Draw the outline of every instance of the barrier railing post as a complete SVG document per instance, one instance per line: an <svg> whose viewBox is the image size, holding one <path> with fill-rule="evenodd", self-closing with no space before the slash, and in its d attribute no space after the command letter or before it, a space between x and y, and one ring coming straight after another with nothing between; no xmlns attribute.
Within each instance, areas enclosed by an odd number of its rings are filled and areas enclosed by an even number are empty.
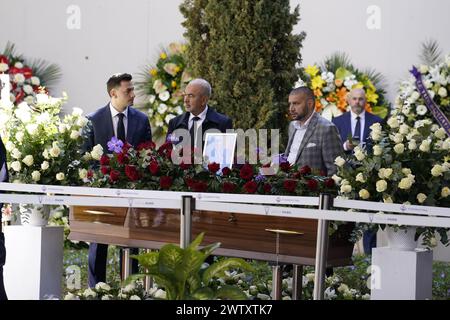
<svg viewBox="0 0 450 320"><path fill-rule="evenodd" d="M192 233L192 212L194 209L195 204L193 196L182 196L181 210L180 215L180 248L185 248L191 243Z"/></svg>
<svg viewBox="0 0 450 320"><path fill-rule="evenodd" d="M323 300L324 296L325 284L325 275L327 263L328 247L328 231L329 221L324 219L319 219L318 222L317 233L317 237L315 267L315 273L313 297L314 300ZM332 199L331 195L327 194L320 194L319 201L319 210L328 210L332 205Z"/></svg>

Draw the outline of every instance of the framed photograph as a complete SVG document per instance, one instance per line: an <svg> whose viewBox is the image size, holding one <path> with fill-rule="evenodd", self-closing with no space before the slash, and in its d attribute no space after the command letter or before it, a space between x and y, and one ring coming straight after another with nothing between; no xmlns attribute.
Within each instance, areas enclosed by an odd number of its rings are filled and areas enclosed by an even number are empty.
<svg viewBox="0 0 450 320"><path fill-rule="evenodd" d="M237 133L206 133L205 138L205 142L203 152L203 160L206 164L210 163L215 162L219 164L221 169L225 167L232 168L237 138Z"/></svg>

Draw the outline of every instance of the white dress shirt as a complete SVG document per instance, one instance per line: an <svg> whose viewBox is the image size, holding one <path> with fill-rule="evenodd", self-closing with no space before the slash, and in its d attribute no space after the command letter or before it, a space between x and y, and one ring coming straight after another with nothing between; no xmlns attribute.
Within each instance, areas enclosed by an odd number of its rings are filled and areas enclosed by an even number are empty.
<svg viewBox="0 0 450 320"><path fill-rule="evenodd" d="M299 121L295 121L294 124L294 128L296 129L292 143L290 149L287 161L292 165L294 165L297 159L298 153L303 139L311 119L313 116L315 112L313 112L306 122L302 125L301 125Z"/></svg>
<svg viewBox="0 0 450 320"><path fill-rule="evenodd" d="M206 118L206 115L208 110L208 106L206 105L205 109L198 115L196 116L191 113L190 114L188 122L188 125L189 131L194 123L195 122L196 127L194 132L195 132L196 135L199 127L200 128L202 125L202 124ZM194 147L197 147L197 137L194 137ZM195 117L199 117L200 119L196 121L193 121L194 116Z"/></svg>
<svg viewBox="0 0 450 320"><path fill-rule="evenodd" d="M111 113L113 126L114 132L114 134L117 138L117 132L119 117L117 116L120 112L115 109L111 103L109 105ZM128 107L122 112L124 115L123 119L125 131L125 137L127 137L128 119Z"/></svg>
<svg viewBox="0 0 450 320"><path fill-rule="evenodd" d="M360 119L360 131L359 135L360 139L360 143L364 143L364 141L362 141L363 137L364 130L365 124L365 111L358 115L350 111L351 125L351 134L352 138L355 134L354 133L356 125L357 120L356 119L359 115ZM345 141L343 145L345 151L348 151L347 147L346 149L346 144Z"/></svg>

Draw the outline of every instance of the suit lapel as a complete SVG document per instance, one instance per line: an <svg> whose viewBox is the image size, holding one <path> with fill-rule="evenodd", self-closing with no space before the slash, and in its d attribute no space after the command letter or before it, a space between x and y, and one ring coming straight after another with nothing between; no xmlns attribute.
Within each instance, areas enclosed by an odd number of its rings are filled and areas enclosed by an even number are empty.
<svg viewBox="0 0 450 320"><path fill-rule="evenodd" d="M105 121L106 127L105 125L106 131L106 137L109 137L109 140L106 141L108 141L115 135L114 130L112 119L112 116L109 104L105 107L104 119L105 117Z"/></svg>
<svg viewBox="0 0 450 320"><path fill-rule="evenodd" d="M318 118L318 114L316 113L315 112L312 118L309 123L304 136L297 155L296 162L297 162L302 152L307 144L313 133L317 124Z"/></svg>
<svg viewBox="0 0 450 320"><path fill-rule="evenodd" d="M127 135L127 141L132 145L134 145L134 136L136 129L136 125L134 110L129 107L128 108Z"/></svg>
<svg viewBox="0 0 450 320"><path fill-rule="evenodd" d="M290 151L291 146L293 141L293 139L295 135L295 131L296 131L293 125L293 123L292 121L289 127L289 131L288 133L289 135L288 142L285 153L285 156L288 156Z"/></svg>

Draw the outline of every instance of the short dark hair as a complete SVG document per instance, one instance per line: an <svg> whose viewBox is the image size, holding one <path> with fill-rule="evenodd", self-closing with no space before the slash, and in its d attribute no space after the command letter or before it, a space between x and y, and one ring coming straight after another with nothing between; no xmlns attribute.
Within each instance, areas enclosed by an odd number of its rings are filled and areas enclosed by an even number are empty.
<svg viewBox="0 0 450 320"><path fill-rule="evenodd" d="M132 80L132 76L130 74L126 73L116 73L118 74L114 74L108 79L107 84L107 90L109 97L111 89L118 87L119 87L122 81L130 81Z"/></svg>
<svg viewBox="0 0 450 320"><path fill-rule="evenodd" d="M305 94L307 99L309 100L310 99L314 101L315 101L315 96L313 90L308 87L302 86L304 87L298 87L293 89L290 93L290 95Z"/></svg>

